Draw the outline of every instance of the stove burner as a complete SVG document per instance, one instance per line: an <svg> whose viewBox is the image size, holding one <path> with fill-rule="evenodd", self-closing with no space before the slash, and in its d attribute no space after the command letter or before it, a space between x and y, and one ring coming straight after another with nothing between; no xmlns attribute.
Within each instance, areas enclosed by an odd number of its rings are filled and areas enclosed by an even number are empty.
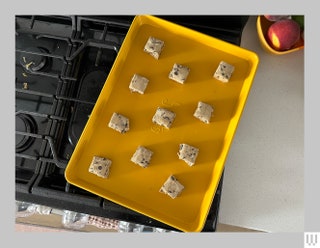
<svg viewBox="0 0 320 248"><path fill-rule="evenodd" d="M16 117L16 131L30 133L35 133L37 128L35 120L29 115L25 114L17 114ZM16 134L16 152L21 152L25 150L31 146L35 139L34 137L29 136L20 134Z"/></svg>
<svg viewBox="0 0 320 248"><path fill-rule="evenodd" d="M38 47L31 47L24 50L27 52L21 53L20 59L20 63L26 70L35 72L38 71L39 71L44 68L47 63L48 58L44 56L36 54L37 53L48 53L48 51L46 49Z"/></svg>
<svg viewBox="0 0 320 248"><path fill-rule="evenodd" d="M83 76L81 80L81 91L79 95L79 99L95 102L97 99L103 86L106 79L109 71L111 69L102 68L98 67L100 68L95 68L89 71L84 75Z"/></svg>

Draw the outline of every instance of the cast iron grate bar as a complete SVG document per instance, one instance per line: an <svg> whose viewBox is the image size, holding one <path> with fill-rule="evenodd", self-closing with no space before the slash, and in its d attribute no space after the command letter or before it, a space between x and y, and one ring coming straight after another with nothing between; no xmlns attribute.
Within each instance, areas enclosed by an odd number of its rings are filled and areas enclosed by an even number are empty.
<svg viewBox="0 0 320 248"><path fill-rule="evenodd" d="M27 111L21 110L17 110L15 114L17 115L20 114L24 114L40 117L56 120L61 121L67 121L67 117L58 116L54 115L45 114L37 112Z"/></svg>
<svg viewBox="0 0 320 248"><path fill-rule="evenodd" d="M38 160L44 162L54 163L57 167L62 168L66 168L68 161L60 158L57 154L56 148L55 145L54 140L51 136L39 134L32 133L20 131L16 131L16 134L27 136L48 141L51 151L52 158L43 156L43 155L38 154L37 156L20 153L16 153L16 157L25 158L34 160Z"/></svg>
<svg viewBox="0 0 320 248"><path fill-rule="evenodd" d="M96 103L94 102L93 102L82 100L78 98L64 96L52 94L40 92L38 91L28 90L16 88L16 92L33 95L35 96L44 97L50 98L58 100L62 100L70 102L74 102L86 104L93 105ZM43 115L39 114L36 116L43 116L41 117L50 116L55 116L53 115ZM16 112L17 115L20 112L24 112L20 110L21 111ZM66 120L65 117L60 117L64 120ZM56 115L55 118L55 119L59 119Z"/></svg>
<svg viewBox="0 0 320 248"><path fill-rule="evenodd" d="M65 56L50 54L42 52L27 51L19 49L16 49L16 52L34 54L32 55L46 56L52 58L59 59L66 63L75 59L80 53L84 51L85 48L90 47L94 47L102 49L102 48L114 50L117 54L118 53L120 46L120 45L114 42L108 41L103 40L105 39L101 39L100 41L92 39L88 40L75 39L45 34L39 34L35 36L37 39L42 38L47 38L60 40L65 41L70 45L75 46L77 46L77 44L81 44L79 48L70 56ZM106 36L106 31L104 31L104 36Z"/></svg>

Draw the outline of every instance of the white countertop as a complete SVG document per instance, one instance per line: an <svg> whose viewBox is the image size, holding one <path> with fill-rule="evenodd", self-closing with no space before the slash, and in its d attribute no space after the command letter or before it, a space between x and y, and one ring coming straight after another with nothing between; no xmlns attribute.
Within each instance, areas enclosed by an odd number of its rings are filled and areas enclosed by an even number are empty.
<svg viewBox="0 0 320 248"><path fill-rule="evenodd" d="M256 53L259 57L259 66L250 93L231 147L228 156L225 166L219 216L220 223L238 226L268 232L303 232L304 228L304 50L281 56L271 55L265 52L260 45L256 31L256 16L251 16L243 31L241 46Z"/></svg>

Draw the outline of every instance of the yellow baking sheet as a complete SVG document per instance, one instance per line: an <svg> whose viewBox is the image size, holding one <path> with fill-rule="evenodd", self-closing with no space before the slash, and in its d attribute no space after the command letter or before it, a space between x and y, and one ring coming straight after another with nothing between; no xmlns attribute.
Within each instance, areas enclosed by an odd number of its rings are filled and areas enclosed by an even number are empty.
<svg viewBox="0 0 320 248"><path fill-rule="evenodd" d="M70 183L109 200L167 224L184 232L198 232L202 230L223 171L226 158L258 66L258 58L256 54L237 46L161 19L157 17L140 15L134 19L81 136L65 171L66 180ZM106 157L113 161L108 179L101 178L87 171L94 155ZM174 199L158 191L170 174L174 175L185 187L181 195ZM176 117L170 129L158 126L151 121L157 107L165 107L176 113ZM178 158L179 143L187 143L200 149L195 165L191 167ZM151 163L146 169L131 162L131 157L139 145L143 145L154 152ZM235 66L235 70L229 83L222 83L212 77L221 59ZM114 111L130 118L130 130L126 133L122 134L108 127L108 123ZM142 50L150 35L165 41L165 46L158 61ZM215 110L210 124L204 124L193 116L199 100L211 104ZM191 69L185 84L180 84L169 79L168 75L174 63L184 64ZM135 72L150 79L145 95L129 91L130 79Z"/></svg>

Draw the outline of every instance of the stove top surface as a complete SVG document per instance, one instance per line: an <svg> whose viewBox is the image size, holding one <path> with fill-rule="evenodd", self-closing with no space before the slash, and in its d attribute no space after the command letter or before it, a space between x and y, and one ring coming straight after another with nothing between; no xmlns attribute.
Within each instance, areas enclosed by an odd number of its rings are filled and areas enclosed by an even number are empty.
<svg viewBox="0 0 320 248"><path fill-rule="evenodd" d="M168 229L174 229L169 226L90 193L67 183L64 177L64 170L81 134L115 59L132 21L135 16L16 16L16 69L15 73L16 105L16 177L16 200L36 203L53 207L136 223ZM240 44L242 30L247 20L247 16L158 16L163 18L238 45ZM203 231L215 231L218 214L222 184L221 180Z"/></svg>

